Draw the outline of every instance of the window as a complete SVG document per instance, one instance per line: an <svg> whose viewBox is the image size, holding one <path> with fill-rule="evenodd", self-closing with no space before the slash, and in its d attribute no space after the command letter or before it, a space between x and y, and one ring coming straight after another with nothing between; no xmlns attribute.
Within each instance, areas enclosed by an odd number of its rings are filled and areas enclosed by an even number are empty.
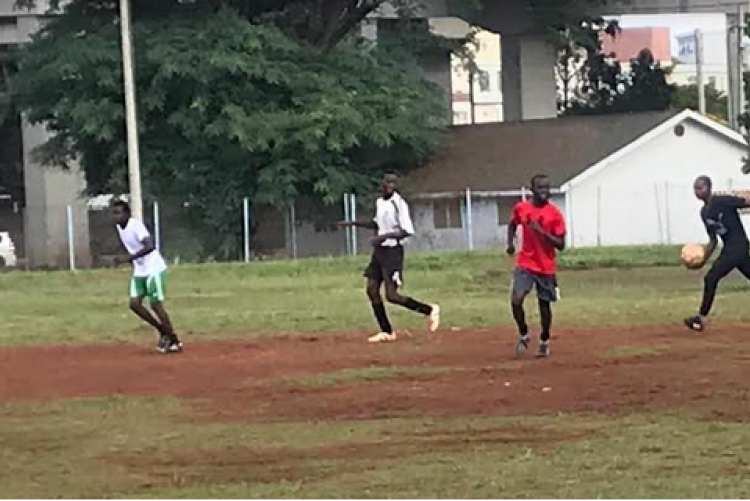
<svg viewBox="0 0 750 501"><path fill-rule="evenodd" d="M469 117L469 113L465 111L455 111L454 114L454 125L459 125L468 124L470 121Z"/></svg>
<svg viewBox="0 0 750 501"><path fill-rule="evenodd" d="M480 92L490 92L490 76L488 72L483 70L480 70L477 76L477 80Z"/></svg>
<svg viewBox="0 0 750 501"><path fill-rule="evenodd" d="M502 197L497 202L498 226L506 226L509 222L513 214L514 206L520 201L516 198Z"/></svg>
<svg viewBox="0 0 750 501"><path fill-rule="evenodd" d="M450 200L438 200L433 203L434 228L438 229L463 228L461 199L452 199Z"/></svg>

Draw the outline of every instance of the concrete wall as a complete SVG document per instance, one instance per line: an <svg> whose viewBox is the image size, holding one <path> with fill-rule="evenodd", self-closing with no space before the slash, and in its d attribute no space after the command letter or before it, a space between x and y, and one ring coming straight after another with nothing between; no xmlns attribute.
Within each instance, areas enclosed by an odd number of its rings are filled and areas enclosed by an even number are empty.
<svg viewBox="0 0 750 501"><path fill-rule="evenodd" d="M32 267L66 267L68 263L68 244L66 214L66 205L74 207L74 216L76 235L76 260L78 266L85 267L91 263L89 240L88 217L85 201L82 195L86 185L82 173L74 164L69 172L40 164L33 151L48 139L49 135L43 126L32 126L24 121L22 133L26 207L24 211L25 241L28 265ZM29 38L42 24L48 5L45 1L39 2L34 11L14 10L15 0L0 0L0 18L12 21L2 23L0 30L0 44L21 44L27 42Z"/></svg>
<svg viewBox="0 0 750 501"><path fill-rule="evenodd" d="M700 203L693 197L692 184L696 176L705 174L713 178L717 189L750 189L750 180L740 172L741 160L746 151L740 145L720 137L699 124L689 120L684 122L685 134L679 138L671 128L646 145L614 162L610 166L572 188L569 194L572 238L574 246L659 244L701 242L707 239L699 215Z"/></svg>
<svg viewBox="0 0 750 501"><path fill-rule="evenodd" d="M507 241L507 225L515 205L521 199L514 197L494 197L490 198L475 198L472 203L473 241L475 250L501 250L505 248ZM412 212L416 234L407 244L409 249L420 251L436 251L469 250L468 233L465 218L461 228L439 229L435 227L433 200L417 200L411 202ZM551 200L561 211L565 210L565 199L561 196L556 196Z"/></svg>
<svg viewBox="0 0 750 501"><path fill-rule="evenodd" d="M504 121L517 121L535 119L552 118L557 116L557 87L555 71L556 57L554 49L546 43L544 37L524 36L503 36L502 66L504 113Z"/></svg>

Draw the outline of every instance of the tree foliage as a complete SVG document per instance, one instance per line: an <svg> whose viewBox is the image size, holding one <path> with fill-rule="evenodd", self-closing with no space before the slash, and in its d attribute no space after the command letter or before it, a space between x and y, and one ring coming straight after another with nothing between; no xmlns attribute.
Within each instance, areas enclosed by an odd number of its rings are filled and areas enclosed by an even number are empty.
<svg viewBox="0 0 750 501"><path fill-rule="evenodd" d="M214 256L231 251L235 241L216 237L236 227L236 213L243 197L251 197L253 202L283 207L297 196L311 194L331 202L353 188L363 186L384 169L414 165L426 157L438 143L445 113L441 91L420 79L416 72L376 50L349 41L340 43L329 56L321 56L318 47L296 42L273 24L248 23L244 15L227 8L209 16L176 14L134 21L134 34L144 189L154 195L179 194L193 212L195 224L210 230L205 252ZM93 23L70 11L41 32L23 52L17 82L22 106L31 121L47 123L55 135L41 150L47 161L60 165L77 158L84 168L91 192L126 192L124 117L118 28L114 23Z"/></svg>
<svg viewBox="0 0 750 501"><path fill-rule="evenodd" d="M673 87L667 82L668 70L663 69L648 49L644 49L631 62L627 72L614 55L605 53L603 47L604 37L617 37L620 31L617 22L595 19L582 24L568 25L557 31L554 43L558 50L558 60L557 65L559 108L561 114L606 114L611 113L665 110L671 106Z"/></svg>
<svg viewBox="0 0 750 501"><path fill-rule="evenodd" d="M728 98L726 94L718 90L712 85L705 86L706 106L706 113L715 120L728 124ZM676 110L690 109L698 111L699 107L698 92L698 86L694 84L689 85L681 85L675 86L672 98L672 107Z"/></svg>
<svg viewBox="0 0 750 501"><path fill-rule="evenodd" d="M323 53L328 53L345 38L369 15L386 5L398 15L407 15L419 7L419 0L212 0L131 0L134 21L168 16L178 13L191 13L197 17L210 16L226 8L233 10L240 17L253 22L272 23L289 36L305 43ZM66 6L65 10L81 19L87 18L110 19L116 17L119 3L113 0L74 0ZM31 8L37 4L37 0L17 0L17 5L22 8ZM59 10L66 3L60 0L50 0L51 10Z"/></svg>
<svg viewBox="0 0 750 501"><path fill-rule="evenodd" d="M739 125L742 127L748 147L748 151L743 161L742 171L746 174L750 174L750 71L745 71L743 74L743 89L745 101L745 108L738 118L739 118ZM744 34L746 37L750 37L750 14L746 14L744 20Z"/></svg>

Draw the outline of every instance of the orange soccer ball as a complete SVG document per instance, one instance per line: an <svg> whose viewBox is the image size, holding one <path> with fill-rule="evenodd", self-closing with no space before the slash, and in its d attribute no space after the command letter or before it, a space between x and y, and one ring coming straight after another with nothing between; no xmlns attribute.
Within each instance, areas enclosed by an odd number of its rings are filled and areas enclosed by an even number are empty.
<svg viewBox="0 0 750 501"><path fill-rule="evenodd" d="M699 269L703 263L705 256L705 249L702 245L696 244L686 244L681 251L681 258L684 265L689 269Z"/></svg>

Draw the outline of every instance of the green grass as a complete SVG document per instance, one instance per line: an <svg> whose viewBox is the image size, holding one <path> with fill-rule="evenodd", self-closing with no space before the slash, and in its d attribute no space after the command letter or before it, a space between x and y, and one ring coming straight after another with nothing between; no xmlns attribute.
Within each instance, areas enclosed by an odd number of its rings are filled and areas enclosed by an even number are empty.
<svg viewBox="0 0 750 501"><path fill-rule="evenodd" d="M190 333L190 338L247 338L279 333L369 331L375 328L364 292L361 275L367 256L352 258L329 258L305 260L173 267L168 282L169 307L179 331ZM595 326L640 325L673 323L694 310L699 299L702 275L677 266L678 251L671 247L648 248L611 248L576 250L563 254L560 277L563 299L556 311L556 323L563 326ZM5 327L0 334L0 345L52 343L103 342L144 339L146 331L127 309L128 269L75 273L15 273L0 275L0 286L4 292L0 312ZM407 259L405 294L443 305L445 328L463 328L513 325L505 304L511 281L513 262L499 253L410 254ZM726 320L750 319L744 300L745 282L731 278L723 287L716 313ZM392 307L393 320L398 329L422 329L422 320L409 312Z"/></svg>
<svg viewBox="0 0 750 501"><path fill-rule="evenodd" d="M746 453L750 430L744 423L714 423L693 418L686 413L650 414L621 417L589 415L507 418L423 418L307 423L191 423L181 418L191 410L173 399L127 399L111 398L47 404L8 404L0 410L0 467L0 490L5 498L60 497L291 498L295 497L460 498L598 498L744 497L750 489L750 465Z"/></svg>
<svg viewBox="0 0 750 501"><path fill-rule="evenodd" d="M349 369L303 377L282 379L283 384L315 388L347 384L360 384L407 377L414 377L434 375L449 372L453 369L446 367L362 367L364 368Z"/></svg>
<svg viewBox="0 0 750 501"><path fill-rule="evenodd" d="M603 358L626 358L653 355L657 355L667 351L668 348L664 346L654 345L650 345L648 346L622 346L614 347L604 352L600 356Z"/></svg>
<svg viewBox="0 0 750 501"><path fill-rule="evenodd" d="M112 398L0 404L0 492L5 497L314 498L485 498L615 498L746 497L750 489L750 462L746 459L750 430L744 423L713 422L680 410L622 416L587 414L547 416L374 419L271 422L254 421L212 422L202 410L218 404L166 398ZM169 280L169 305L179 330L190 333L190 339L245 338L286 333L373 330L373 323L360 276L367 257L348 258L174 267ZM702 275L679 268L677 248L578 249L564 254L561 264L562 301L556 308L557 326L624 326L674 323L697 307ZM143 340L146 332L127 310L128 270L76 273L17 273L0 275L2 289L0 345ZM443 304L445 329L513 325L506 305L513 263L499 253L412 254L407 260L407 294ZM351 391L346 385L367 388L393 379L426 377L461 367L358 367L305 377L269 379L268 398L292 398L296 392ZM723 284L715 313L723 320L750 320L745 281L734 277ZM626 358L662 354L664 346L623 346L600 353L602 358ZM400 329L422 329L422 321L411 313L391 308L394 323ZM504 370L521 369L514 360Z"/></svg>

